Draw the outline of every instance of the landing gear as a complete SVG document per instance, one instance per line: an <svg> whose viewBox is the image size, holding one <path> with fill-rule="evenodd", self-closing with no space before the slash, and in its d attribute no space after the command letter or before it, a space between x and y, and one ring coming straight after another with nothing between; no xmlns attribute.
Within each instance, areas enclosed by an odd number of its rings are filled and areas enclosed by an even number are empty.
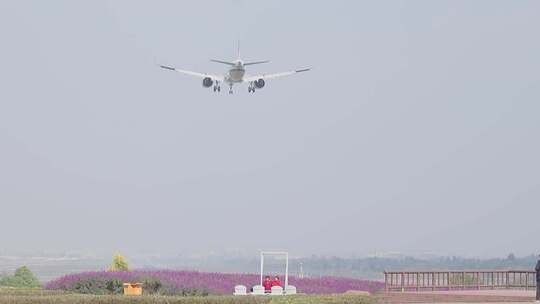
<svg viewBox="0 0 540 304"><path fill-rule="evenodd" d="M220 87L219 82L216 82L216 83L213 88L213 91L216 92L220 92Z"/></svg>
<svg viewBox="0 0 540 304"><path fill-rule="evenodd" d="M232 82L229 87L229 94L233 94L232 85L233 87Z"/></svg>
<svg viewBox="0 0 540 304"><path fill-rule="evenodd" d="M255 91L255 87L253 83L254 82L250 82L249 86L248 87L248 92L250 93L254 93Z"/></svg>

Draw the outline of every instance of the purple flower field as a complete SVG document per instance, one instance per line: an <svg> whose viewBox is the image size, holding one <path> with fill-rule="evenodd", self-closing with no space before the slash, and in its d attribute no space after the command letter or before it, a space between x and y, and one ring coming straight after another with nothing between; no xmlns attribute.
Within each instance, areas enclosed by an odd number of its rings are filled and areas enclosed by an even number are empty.
<svg viewBox="0 0 540 304"><path fill-rule="evenodd" d="M137 282L144 278L155 278L160 280L164 283L168 284L177 288L195 288L200 289L204 288L215 294L232 294L235 285L242 284L249 288L259 283L259 275L253 274L209 273L202 272L162 270L154 271L136 270L134 271L126 271L112 272L108 271L94 272L89 272L67 275L54 280L46 284L45 288L52 290L70 290L74 283L80 280L95 278L118 279L124 282ZM355 279L333 277L311 278L301 278L289 277L289 284L296 286L299 293L314 294L325 294L342 293L350 290L375 292L381 290L385 284L381 282Z"/></svg>

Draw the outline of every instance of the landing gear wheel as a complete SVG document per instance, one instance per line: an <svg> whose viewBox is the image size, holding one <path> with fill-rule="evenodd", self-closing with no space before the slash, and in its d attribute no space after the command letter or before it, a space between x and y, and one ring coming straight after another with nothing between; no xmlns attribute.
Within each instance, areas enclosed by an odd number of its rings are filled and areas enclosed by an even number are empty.
<svg viewBox="0 0 540 304"><path fill-rule="evenodd" d="M218 92L220 92L220 86L218 86L217 89Z"/></svg>

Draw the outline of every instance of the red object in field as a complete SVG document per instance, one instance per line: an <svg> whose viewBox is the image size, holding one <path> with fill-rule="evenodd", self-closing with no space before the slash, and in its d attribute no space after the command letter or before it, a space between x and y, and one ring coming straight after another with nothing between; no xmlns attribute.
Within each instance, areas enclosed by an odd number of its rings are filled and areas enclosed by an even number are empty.
<svg viewBox="0 0 540 304"><path fill-rule="evenodd" d="M271 287L273 286L272 284L273 282L269 280L265 280L263 283L263 288L264 286L265 291L269 292L271 291Z"/></svg>
<svg viewBox="0 0 540 304"><path fill-rule="evenodd" d="M271 286L273 287L274 286L278 286L282 287L281 281L278 279L274 279L272 282Z"/></svg>

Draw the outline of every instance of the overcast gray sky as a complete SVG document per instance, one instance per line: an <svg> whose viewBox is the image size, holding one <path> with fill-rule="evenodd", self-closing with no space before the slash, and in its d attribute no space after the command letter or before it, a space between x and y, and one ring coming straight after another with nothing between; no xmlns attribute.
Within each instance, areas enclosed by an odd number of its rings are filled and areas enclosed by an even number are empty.
<svg viewBox="0 0 540 304"><path fill-rule="evenodd" d="M200 253L229 250L286 249L296 254L361 254L389 251L494 256L510 253L528 254L540 251L540 58L540 1L71 1L20 1L0 1L0 252L60 250ZM247 94L247 86L237 86L235 95L214 94L201 86L200 80L157 68L156 62L204 72L223 73L226 67L207 61L211 58L233 59L236 40L240 39L245 60L272 60L270 64L253 66L248 73L277 72L312 65L311 72L271 81L255 94Z"/></svg>

